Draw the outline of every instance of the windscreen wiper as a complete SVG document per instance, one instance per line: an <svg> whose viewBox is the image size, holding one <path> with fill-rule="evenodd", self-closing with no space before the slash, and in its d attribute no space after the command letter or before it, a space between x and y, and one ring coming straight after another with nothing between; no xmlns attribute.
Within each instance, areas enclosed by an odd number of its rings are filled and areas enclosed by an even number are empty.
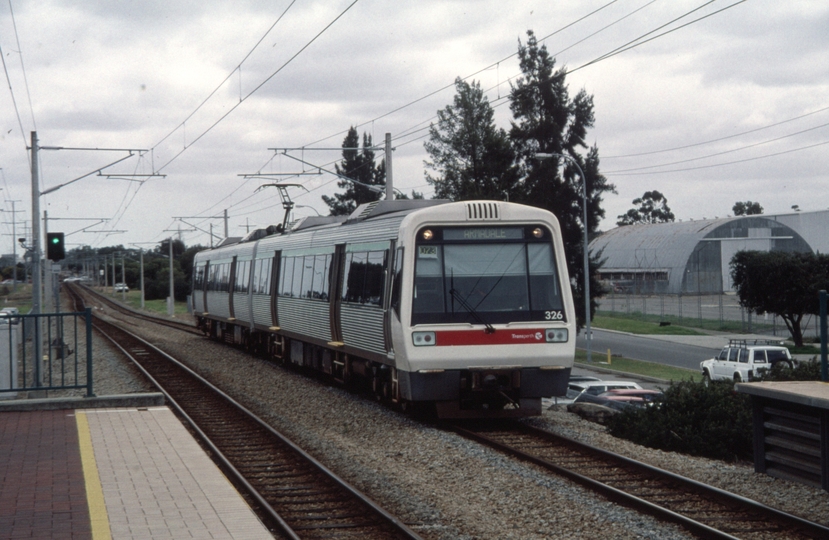
<svg viewBox="0 0 829 540"><path fill-rule="evenodd" d="M449 292L452 298L458 302L475 320L477 322L485 326L485 333L490 334L495 332L495 328L490 324L482 319L475 309L464 300L456 289L450 288Z"/></svg>

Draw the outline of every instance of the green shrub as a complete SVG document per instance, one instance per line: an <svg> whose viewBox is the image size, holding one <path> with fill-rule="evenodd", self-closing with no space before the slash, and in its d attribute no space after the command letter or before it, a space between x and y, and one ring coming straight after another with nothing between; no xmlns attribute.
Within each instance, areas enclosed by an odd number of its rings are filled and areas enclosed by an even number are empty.
<svg viewBox="0 0 829 540"><path fill-rule="evenodd" d="M683 381L672 385L666 390L662 401L648 408L629 408L610 418L607 423L610 434L648 447L723 460L752 459L752 410L749 395L735 393L732 382L727 381L711 383L707 388L702 382Z"/></svg>
<svg viewBox="0 0 829 540"><path fill-rule="evenodd" d="M801 361L793 369L789 369L785 363L781 362L774 364L770 370L758 370L755 380L762 381L821 381L820 362L815 358L808 361Z"/></svg>

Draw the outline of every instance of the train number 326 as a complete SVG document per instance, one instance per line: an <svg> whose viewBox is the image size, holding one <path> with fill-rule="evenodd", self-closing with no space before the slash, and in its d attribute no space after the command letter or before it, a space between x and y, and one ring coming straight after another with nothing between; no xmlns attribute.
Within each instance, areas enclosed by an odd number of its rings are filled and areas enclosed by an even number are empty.
<svg viewBox="0 0 829 540"><path fill-rule="evenodd" d="M548 320L563 320L564 316L563 315L563 311L559 310L553 310L551 311L545 311L545 319Z"/></svg>

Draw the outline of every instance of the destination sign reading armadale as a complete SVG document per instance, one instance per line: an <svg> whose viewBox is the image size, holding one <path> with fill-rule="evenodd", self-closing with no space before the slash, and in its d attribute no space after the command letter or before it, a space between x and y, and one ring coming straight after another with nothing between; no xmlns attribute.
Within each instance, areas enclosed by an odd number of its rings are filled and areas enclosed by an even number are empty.
<svg viewBox="0 0 829 540"><path fill-rule="evenodd" d="M444 240L454 241L461 240L471 241L504 240L518 240L523 239L524 235L523 228L519 227L500 228L484 227L472 227L468 228L448 228L443 231L443 236Z"/></svg>

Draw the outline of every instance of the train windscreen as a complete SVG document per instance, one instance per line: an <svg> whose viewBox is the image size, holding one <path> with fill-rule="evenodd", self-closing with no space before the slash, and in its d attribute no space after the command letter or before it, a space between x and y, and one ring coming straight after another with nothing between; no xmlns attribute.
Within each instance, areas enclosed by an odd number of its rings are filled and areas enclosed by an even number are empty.
<svg viewBox="0 0 829 540"><path fill-rule="evenodd" d="M412 317L412 324L469 322L487 324L543 320L565 320L559 279L549 231L545 229L513 227L509 228L450 228L421 231L415 251L415 268Z"/></svg>

